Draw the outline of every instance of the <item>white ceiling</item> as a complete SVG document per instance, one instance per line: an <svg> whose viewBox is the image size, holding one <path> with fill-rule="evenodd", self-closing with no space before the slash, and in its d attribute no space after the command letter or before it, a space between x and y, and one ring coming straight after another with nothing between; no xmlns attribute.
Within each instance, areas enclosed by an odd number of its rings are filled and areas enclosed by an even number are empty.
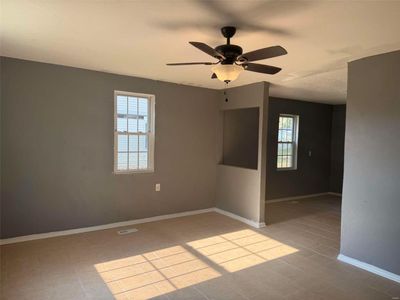
<svg viewBox="0 0 400 300"><path fill-rule="evenodd" d="M225 88L222 82L210 79L210 66L166 67L165 62L209 61L210 57L188 44L188 41L202 41L214 47L225 42L218 28L226 25L235 25L239 28L231 43L241 45L245 52L273 45L280 45L287 49L288 55L259 62L282 67L283 71L273 76L244 71L237 80L229 86L237 86L260 81L272 82L271 95L283 97L329 103L344 103L346 96L346 62L359 58L400 49L400 1L252 1L109 1L85 1L63 0L45 1L1 0L1 55L25 59L71 66L217 89Z"/></svg>

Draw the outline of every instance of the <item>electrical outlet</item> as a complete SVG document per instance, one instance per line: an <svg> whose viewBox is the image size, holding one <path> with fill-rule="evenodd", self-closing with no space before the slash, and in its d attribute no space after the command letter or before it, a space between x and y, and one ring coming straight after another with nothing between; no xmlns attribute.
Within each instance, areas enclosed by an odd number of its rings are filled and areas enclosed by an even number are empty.
<svg viewBox="0 0 400 300"><path fill-rule="evenodd" d="M155 191L158 192L161 190L161 186L160 183L156 183L158 184L155 184Z"/></svg>

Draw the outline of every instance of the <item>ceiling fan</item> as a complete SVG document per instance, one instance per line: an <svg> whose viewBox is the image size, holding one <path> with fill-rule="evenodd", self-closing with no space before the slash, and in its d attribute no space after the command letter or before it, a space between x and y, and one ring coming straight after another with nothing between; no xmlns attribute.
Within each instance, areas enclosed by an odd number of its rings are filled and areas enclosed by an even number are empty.
<svg viewBox="0 0 400 300"><path fill-rule="evenodd" d="M267 74L276 74L282 69L274 66L251 63L254 61L275 57L287 54L287 52L282 46L274 46L260 49L249 52L243 54L243 50L240 46L231 44L230 40L236 32L236 28L232 26L226 26L221 28L222 35L227 39L227 43L213 48L201 42L189 42L190 44L218 60L217 62L199 62L177 63L168 63L167 66L198 65L215 65L212 68L213 73L211 77L213 79L217 78L222 81L228 83L236 79L243 70Z"/></svg>

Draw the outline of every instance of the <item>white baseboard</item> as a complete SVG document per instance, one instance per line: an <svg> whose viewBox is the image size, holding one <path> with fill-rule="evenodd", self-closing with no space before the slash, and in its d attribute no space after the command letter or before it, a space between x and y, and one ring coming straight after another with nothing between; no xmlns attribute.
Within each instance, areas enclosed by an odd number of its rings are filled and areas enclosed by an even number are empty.
<svg viewBox="0 0 400 300"><path fill-rule="evenodd" d="M216 212L242 222L246 224L256 228L260 228L265 227L265 223L259 223L239 216L224 210L217 208L211 208L189 211L177 213L158 216L140 219L132 220L101 225L67 230L36 234L3 239L0 239L0 245L16 243L34 240L43 239L62 236L75 234L108 229L128 226L145 223L181 217L205 213L210 212Z"/></svg>
<svg viewBox="0 0 400 300"><path fill-rule="evenodd" d="M257 228L261 228L266 226L264 222L259 222L261 223L245 218L230 212L223 210L219 208L214 208L214 211L221 214L229 217L244 223L250 226Z"/></svg>
<svg viewBox="0 0 400 300"><path fill-rule="evenodd" d="M369 264L350 257L346 256L342 254L339 254L337 258L339 260L346 263L350 264L354 266L365 270L375 274L386 278L394 281L400 283L400 275L395 274L385 270Z"/></svg>
<svg viewBox="0 0 400 300"><path fill-rule="evenodd" d="M340 193L332 192L328 192L329 195L338 196L338 197L342 197L342 194Z"/></svg>
<svg viewBox="0 0 400 300"><path fill-rule="evenodd" d="M10 238L2 239L0 241L0 245L2 245L21 242L48 238L69 235L88 232L100 230L110 229L112 228L128 226L145 223L163 220L186 216L194 215L199 214L210 212L215 212L214 208L206 208L208 209L203 209L170 214L152 217L140 219L126 221L107 224L95 226L80 228L68 230L51 232L47 233L35 234Z"/></svg>
<svg viewBox="0 0 400 300"><path fill-rule="evenodd" d="M272 203L288 201L297 200L302 199L315 197L328 195L332 195L340 197L342 196L342 194L331 192L323 192L325 193L320 193L304 195L289 197L280 198L268 200L264 201L268 204L268 203Z"/></svg>
<svg viewBox="0 0 400 300"><path fill-rule="evenodd" d="M301 199L315 197L322 196L330 194L326 192L324 193L311 194L298 196L290 197L280 198L268 200L264 201L268 204L268 203L272 203L288 201L296 200Z"/></svg>

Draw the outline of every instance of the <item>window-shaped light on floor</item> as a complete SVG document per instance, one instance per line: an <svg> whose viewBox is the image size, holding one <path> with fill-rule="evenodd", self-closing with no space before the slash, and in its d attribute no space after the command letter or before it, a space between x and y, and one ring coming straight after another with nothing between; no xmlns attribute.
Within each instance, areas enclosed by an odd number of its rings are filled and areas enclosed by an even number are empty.
<svg viewBox="0 0 400 300"><path fill-rule="evenodd" d="M213 237L195 241L188 243L188 245L197 251L208 259L229 272L235 272L244 269L281 257L297 252L297 249L249 229L238 231Z"/></svg>

